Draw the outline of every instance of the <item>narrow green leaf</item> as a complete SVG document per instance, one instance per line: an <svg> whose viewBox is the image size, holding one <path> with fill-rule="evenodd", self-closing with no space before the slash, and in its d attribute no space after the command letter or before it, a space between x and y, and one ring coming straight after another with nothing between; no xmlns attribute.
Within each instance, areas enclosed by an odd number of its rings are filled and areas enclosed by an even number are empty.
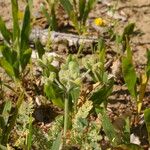
<svg viewBox="0 0 150 150"><path fill-rule="evenodd" d="M146 73L145 73L141 74L141 76L140 81L141 79L140 84L139 95L138 96L137 103L138 113L140 113L141 112L142 104L145 94L148 81L148 78Z"/></svg>
<svg viewBox="0 0 150 150"><path fill-rule="evenodd" d="M29 118L29 132L27 136L27 150L31 150L32 143L33 129L33 125L32 127L33 119L31 115Z"/></svg>
<svg viewBox="0 0 150 150"><path fill-rule="evenodd" d="M133 34L134 29L135 25L135 23L132 23L128 24L125 28L122 36L122 40L124 40L125 41L127 37L128 40L128 37L132 34Z"/></svg>
<svg viewBox="0 0 150 150"><path fill-rule="evenodd" d="M60 150L62 146L62 132L60 132L57 137L55 141L53 143L51 150Z"/></svg>
<svg viewBox="0 0 150 150"><path fill-rule="evenodd" d="M104 102L105 103L109 95L111 94L114 83L114 82L112 79L108 85L103 85L102 87L98 87L96 90L91 93L90 101L91 99L95 105L99 105Z"/></svg>
<svg viewBox="0 0 150 150"><path fill-rule="evenodd" d="M30 49L25 50L20 59L21 67L22 67L22 71L23 71L29 62L31 57L32 51L32 49L28 48Z"/></svg>
<svg viewBox="0 0 150 150"><path fill-rule="evenodd" d="M12 11L13 23L13 42L16 42L17 39L17 44L19 44L20 29L19 26L18 11L18 0L11 0L12 7Z"/></svg>
<svg viewBox="0 0 150 150"><path fill-rule="evenodd" d="M80 28L78 22L78 17L75 12L73 8L73 6L69 0L60 0L60 2L64 9L67 13L69 17L74 25L74 26L78 32L80 32Z"/></svg>
<svg viewBox="0 0 150 150"><path fill-rule="evenodd" d="M11 64L13 64L12 55L11 49L8 47L4 45L5 46L0 46L0 50L2 53L2 54L6 61L10 63Z"/></svg>
<svg viewBox="0 0 150 150"><path fill-rule="evenodd" d="M119 148L121 150L143 150L143 148L142 148L138 145L130 143L128 144L123 144L116 147L118 149Z"/></svg>
<svg viewBox="0 0 150 150"><path fill-rule="evenodd" d="M79 11L80 19L81 21L84 15L85 8L86 4L86 0L79 0Z"/></svg>
<svg viewBox="0 0 150 150"><path fill-rule="evenodd" d="M49 25L51 24L51 19L49 18L51 18L47 10L43 4L41 7L42 12L45 16L47 20Z"/></svg>
<svg viewBox="0 0 150 150"><path fill-rule="evenodd" d="M121 37L122 43L122 52L125 52L128 47L128 44L130 40L130 35L133 34L134 29L135 25L134 23L130 23L130 24L126 26L122 35L122 39Z"/></svg>
<svg viewBox="0 0 150 150"><path fill-rule="evenodd" d="M10 41L12 37L11 32L7 29L5 24L0 15L0 31L3 37L7 42L8 43L10 44Z"/></svg>
<svg viewBox="0 0 150 150"><path fill-rule="evenodd" d="M9 64L4 58L0 58L0 65L12 79L13 77L14 79L15 75L14 70L12 66L12 65Z"/></svg>
<svg viewBox="0 0 150 150"><path fill-rule="evenodd" d="M146 124L148 135L149 145L150 143L150 108L147 108L144 112L144 119Z"/></svg>
<svg viewBox="0 0 150 150"><path fill-rule="evenodd" d="M147 65L146 70L147 76L149 79L150 75L150 49L148 49L147 52Z"/></svg>
<svg viewBox="0 0 150 150"><path fill-rule="evenodd" d="M28 0L28 4L29 6L30 12L32 12L33 4L33 0Z"/></svg>
<svg viewBox="0 0 150 150"><path fill-rule="evenodd" d="M5 122L5 126L7 124L10 113L12 105L11 101L9 100L7 100L4 107L2 114L3 117Z"/></svg>
<svg viewBox="0 0 150 150"><path fill-rule="evenodd" d="M83 20L83 25L85 25L85 24L90 12L92 9L96 1L97 0L88 0L86 6L84 13Z"/></svg>
<svg viewBox="0 0 150 150"><path fill-rule="evenodd" d="M1 63L3 64L1 64L2 66L5 70L9 75L10 77L11 75L10 76L10 71L11 73L12 71L9 70L11 69L9 68L14 69L13 70L13 73L16 78L20 77L19 76L19 62L17 56L17 52L13 50L10 50L10 48L6 46L0 46L0 51L2 52L3 58ZM5 64L7 67L8 65L11 67L8 68L3 66Z"/></svg>
<svg viewBox="0 0 150 150"><path fill-rule="evenodd" d="M60 0L60 2L69 16L70 16L72 11L73 11L73 7L69 0Z"/></svg>
<svg viewBox="0 0 150 150"><path fill-rule="evenodd" d="M55 3L53 3L51 7L51 30L52 30L56 31L58 26L56 17L55 8Z"/></svg>
<svg viewBox="0 0 150 150"><path fill-rule="evenodd" d="M25 11L23 22L23 24L21 32L21 37L20 50L21 54L20 54L21 56L23 52L24 53L25 50L29 48L29 42L30 28L30 12L29 5L27 5Z"/></svg>
<svg viewBox="0 0 150 150"><path fill-rule="evenodd" d="M56 85L52 83L48 83L50 84L45 84L44 87L44 91L47 97L51 100L53 104L61 108L64 108L63 93L63 91Z"/></svg>
<svg viewBox="0 0 150 150"><path fill-rule="evenodd" d="M105 65L105 56L106 50L105 46L104 41L103 39L99 39L98 44L99 55L99 59L102 65L101 64L101 68L102 74L103 74L105 70L104 63Z"/></svg>
<svg viewBox="0 0 150 150"><path fill-rule="evenodd" d="M132 53L130 47L128 47L127 50L127 56L123 56L122 59L122 71L124 79L127 85L128 89L130 93L133 98L136 98L137 96L136 86L137 78L134 66L133 67L132 57Z"/></svg>
<svg viewBox="0 0 150 150"><path fill-rule="evenodd" d="M43 46L39 40L37 39L35 42L35 47L37 50L39 58L42 59L43 54L45 54L45 50Z"/></svg>

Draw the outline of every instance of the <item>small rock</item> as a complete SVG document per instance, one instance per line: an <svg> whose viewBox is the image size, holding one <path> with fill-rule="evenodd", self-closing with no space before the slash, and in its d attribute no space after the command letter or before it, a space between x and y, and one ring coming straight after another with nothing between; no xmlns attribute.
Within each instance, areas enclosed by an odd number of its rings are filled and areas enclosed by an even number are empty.
<svg viewBox="0 0 150 150"><path fill-rule="evenodd" d="M136 136L133 134L131 134L130 137L130 143L136 144L139 145L141 144L141 141L140 141L138 136Z"/></svg>

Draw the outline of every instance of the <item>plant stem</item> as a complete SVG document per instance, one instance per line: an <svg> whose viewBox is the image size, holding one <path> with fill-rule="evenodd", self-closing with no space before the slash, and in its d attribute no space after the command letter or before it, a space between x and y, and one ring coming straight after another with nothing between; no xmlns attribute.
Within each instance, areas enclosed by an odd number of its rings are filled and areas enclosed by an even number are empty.
<svg viewBox="0 0 150 150"><path fill-rule="evenodd" d="M68 127L68 123L69 109L69 98L67 95L65 98L65 108L64 112L65 110L64 114L65 112L64 117L64 138L66 142L66 134Z"/></svg>

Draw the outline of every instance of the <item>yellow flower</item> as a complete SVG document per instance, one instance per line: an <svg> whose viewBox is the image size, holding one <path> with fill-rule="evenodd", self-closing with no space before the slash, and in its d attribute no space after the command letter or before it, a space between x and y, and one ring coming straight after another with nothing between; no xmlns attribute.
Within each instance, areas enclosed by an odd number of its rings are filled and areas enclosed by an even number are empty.
<svg viewBox="0 0 150 150"><path fill-rule="evenodd" d="M101 18L97 18L94 20L94 24L97 26L106 26L106 21Z"/></svg>
<svg viewBox="0 0 150 150"><path fill-rule="evenodd" d="M24 12L22 11L18 11L18 19L22 21L24 16Z"/></svg>

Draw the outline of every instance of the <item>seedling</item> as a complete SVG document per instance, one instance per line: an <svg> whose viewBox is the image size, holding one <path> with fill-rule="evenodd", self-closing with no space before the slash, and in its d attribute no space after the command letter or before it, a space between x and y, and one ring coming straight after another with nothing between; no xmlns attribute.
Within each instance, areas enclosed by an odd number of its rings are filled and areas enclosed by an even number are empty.
<svg viewBox="0 0 150 150"><path fill-rule="evenodd" d="M86 28L86 22L90 12L92 9L96 1L97 0L72 0L74 1L68 0L60 0L60 2L64 9L68 15L74 26L78 33L81 34L85 32Z"/></svg>

